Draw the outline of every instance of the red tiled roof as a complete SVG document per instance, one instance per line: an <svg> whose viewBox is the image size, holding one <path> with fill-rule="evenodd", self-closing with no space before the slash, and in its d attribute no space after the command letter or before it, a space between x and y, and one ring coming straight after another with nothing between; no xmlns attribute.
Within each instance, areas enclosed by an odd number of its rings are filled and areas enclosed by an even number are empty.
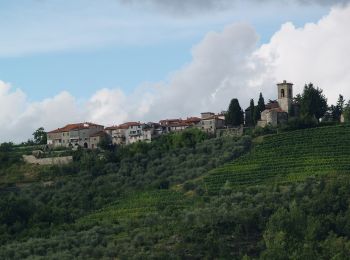
<svg viewBox="0 0 350 260"><path fill-rule="evenodd" d="M190 117L185 120L183 121L187 123L193 123L191 124L195 123L195 124L200 122L202 120L200 118L196 117Z"/></svg>
<svg viewBox="0 0 350 260"><path fill-rule="evenodd" d="M178 123L184 121L180 118L178 119L169 119L161 120L158 122L162 125L168 125Z"/></svg>
<svg viewBox="0 0 350 260"><path fill-rule="evenodd" d="M64 128L59 128L52 131L48 132L49 134L51 133L55 133L68 132L74 130L88 129L91 126L97 126L104 127L101 125L96 124L92 123L87 122L83 123L69 124L63 127Z"/></svg>
<svg viewBox="0 0 350 260"><path fill-rule="evenodd" d="M266 103L265 109L270 109L279 108L280 107L278 102L276 101L270 101L267 105Z"/></svg>
<svg viewBox="0 0 350 260"><path fill-rule="evenodd" d="M131 126L139 126L143 125L139 122L127 122L125 123L124 123L118 126L117 129L127 129Z"/></svg>

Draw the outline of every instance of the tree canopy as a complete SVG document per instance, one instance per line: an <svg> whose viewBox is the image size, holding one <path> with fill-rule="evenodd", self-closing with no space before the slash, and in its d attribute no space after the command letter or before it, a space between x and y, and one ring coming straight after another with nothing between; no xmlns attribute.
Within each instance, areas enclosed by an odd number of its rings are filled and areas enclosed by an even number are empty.
<svg viewBox="0 0 350 260"><path fill-rule="evenodd" d="M39 128L33 133L34 141L35 144L46 144L47 142L47 134L44 129L45 128L41 127Z"/></svg>
<svg viewBox="0 0 350 260"><path fill-rule="evenodd" d="M324 116L327 111L328 108L327 103L327 99L323 93L323 90L319 88L315 88L312 83L307 84L309 85L305 85L302 95L298 97L298 101L300 102L301 108L301 112L302 116L307 117L314 117L318 120L322 117Z"/></svg>
<svg viewBox="0 0 350 260"><path fill-rule="evenodd" d="M226 122L227 125L232 126L238 126L242 124L244 120L244 115L238 100L238 99L233 98L235 99L232 99L229 106L228 111L225 118Z"/></svg>
<svg viewBox="0 0 350 260"><path fill-rule="evenodd" d="M249 110L247 112L246 110L245 120L245 124L249 126L253 126L255 125L255 121L254 119L255 111L256 107L255 109L254 99L251 99L250 102Z"/></svg>
<svg viewBox="0 0 350 260"><path fill-rule="evenodd" d="M258 106L258 110L260 113L265 110L265 103L262 93L260 92L258 103L257 108Z"/></svg>
<svg viewBox="0 0 350 260"><path fill-rule="evenodd" d="M344 110L345 100L343 96L341 95L340 94L336 105L331 105L330 109L329 109L333 120L339 122L342 114Z"/></svg>

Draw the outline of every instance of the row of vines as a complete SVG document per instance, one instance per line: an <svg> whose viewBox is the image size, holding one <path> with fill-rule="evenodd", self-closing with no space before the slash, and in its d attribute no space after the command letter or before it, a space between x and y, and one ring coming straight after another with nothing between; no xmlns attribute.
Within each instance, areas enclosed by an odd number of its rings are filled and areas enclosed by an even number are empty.
<svg viewBox="0 0 350 260"><path fill-rule="evenodd" d="M333 173L338 174L350 172L350 126L336 126L301 130L265 137L264 142L256 146L251 152L235 161L224 166L213 170L205 178L206 189L210 192L218 192L225 185L234 186L260 184L264 182L274 183L281 182L299 181L311 175L317 175Z"/></svg>

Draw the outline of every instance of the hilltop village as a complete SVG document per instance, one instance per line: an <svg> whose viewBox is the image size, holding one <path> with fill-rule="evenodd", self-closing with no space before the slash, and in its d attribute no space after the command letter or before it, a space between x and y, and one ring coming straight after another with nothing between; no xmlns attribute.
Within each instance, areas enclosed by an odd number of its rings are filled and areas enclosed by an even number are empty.
<svg viewBox="0 0 350 260"><path fill-rule="evenodd" d="M199 129L211 135L221 136L224 135L234 135L239 136L243 135L243 130L245 126L252 126L254 114L253 107L249 106L242 115L242 123L234 125L228 123L226 110L218 114L211 112L203 112L200 117L189 117L185 119L167 119L161 120L157 123L151 122L146 123L138 122L127 122L119 125L106 127L102 125L88 122L82 123L69 124L61 128L56 129L47 133L47 145L54 148L59 147L69 147L73 148L80 147L95 149L102 140L107 138L113 145L128 145L137 142L150 142L161 135L174 132L179 132L189 128L194 128ZM300 106L293 96L293 83L284 82L277 84L277 100L270 100L261 110L254 125L259 127L276 126L287 122L289 117L298 117L300 110Z"/></svg>

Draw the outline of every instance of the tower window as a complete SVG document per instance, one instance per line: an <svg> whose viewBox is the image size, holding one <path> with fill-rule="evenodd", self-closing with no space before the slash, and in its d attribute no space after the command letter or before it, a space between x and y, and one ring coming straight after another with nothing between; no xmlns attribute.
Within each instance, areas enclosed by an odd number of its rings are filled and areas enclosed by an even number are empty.
<svg viewBox="0 0 350 260"><path fill-rule="evenodd" d="M292 92L290 88L288 91L289 98L292 98Z"/></svg>
<svg viewBox="0 0 350 260"><path fill-rule="evenodd" d="M285 96L285 90L283 89L281 89L281 98L284 98Z"/></svg>

